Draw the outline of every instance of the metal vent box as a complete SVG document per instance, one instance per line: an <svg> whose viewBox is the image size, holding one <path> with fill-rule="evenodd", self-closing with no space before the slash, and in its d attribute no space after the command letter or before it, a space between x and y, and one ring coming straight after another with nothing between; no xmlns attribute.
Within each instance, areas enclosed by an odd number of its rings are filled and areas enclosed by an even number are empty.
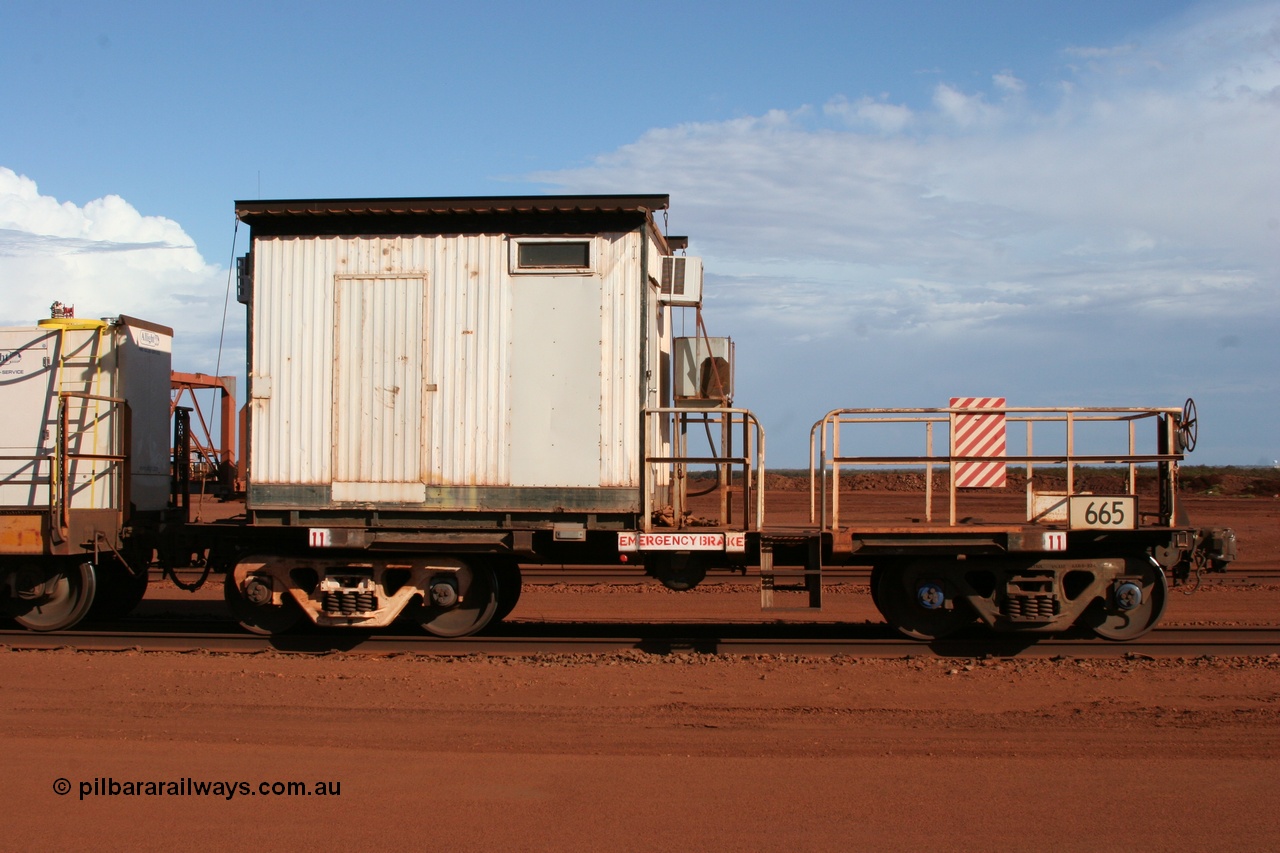
<svg viewBox="0 0 1280 853"><path fill-rule="evenodd" d="M679 337L674 340L675 374L675 395L677 404L686 405L727 403L733 401L734 345L729 337Z"/></svg>
<svg viewBox="0 0 1280 853"><path fill-rule="evenodd" d="M703 266L701 257L671 256L664 256L662 260L661 275L661 301L666 304L685 306L699 306L702 300Z"/></svg>

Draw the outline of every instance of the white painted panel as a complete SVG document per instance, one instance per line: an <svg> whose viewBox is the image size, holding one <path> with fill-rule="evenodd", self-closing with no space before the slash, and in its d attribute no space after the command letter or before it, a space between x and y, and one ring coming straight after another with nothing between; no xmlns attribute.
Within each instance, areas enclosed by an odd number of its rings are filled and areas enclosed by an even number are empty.
<svg viewBox="0 0 1280 853"><path fill-rule="evenodd" d="M172 333L166 328L122 318L123 326L119 328L117 338L120 394L129 400L131 414L130 501L139 511L157 511L166 508L170 498L170 449L172 442L170 411Z"/></svg>
<svg viewBox="0 0 1280 853"><path fill-rule="evenodd" d="M50 464L33 459L52 452L56 434L56 408L53 370L48 366L56 345L56 335L44 329L26 328L0 328L0 408L5 414L0 420L0 456L25 456L34 458L19 460L0 460L0 506L17 507L44 505L48 504Z"/></svg>
<svg viewBox="0 0 1280 853"><path fill-rule="evenodd" d="M426 498L426 486L421 483L369 482L333 482L331 489L331 497L334 502L383 503L422 503Z"/></svg>
<svg viewBox="0 0 1280 853"><path fill-rule="evenodd" d="M336 281L334 395L334 482L379 484L422 483L425 465L423 459L424 385L424 321L426 282L422 277L359 277L339 277Z"/></svg>
<svg viewBox="0 0 1280 853"><path fill-rule="evenodd" d="M511 406L509 432L511 486L591 487L600 485L601 403L601 281L595 276L541 276L516 277L512 286Z"/></svg>

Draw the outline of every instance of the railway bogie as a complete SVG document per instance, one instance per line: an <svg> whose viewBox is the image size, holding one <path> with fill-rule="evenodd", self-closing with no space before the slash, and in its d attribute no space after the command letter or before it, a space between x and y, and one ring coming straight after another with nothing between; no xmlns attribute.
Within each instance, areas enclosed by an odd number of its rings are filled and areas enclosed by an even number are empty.
<svg viewBox="0 0 1280 853"><path fill-rule="evenodd" d="M465 560L446 555L375 558L363 554L335 555L322 557L254 555L240 561L228 574L224 590L229 606L245 627L260 633L283 633L305 619L320 627L373 629L387 627L404 615L421 625L427 633L444 637L459 637L479 632L495 618L503 605L509 613L519 595L519 573L505 568L501 576L509 588L499 595L499 574L493 561L481 557Z"/></svg>
<svg viewBox="0 0 1280 853"><path fill-rule="evenodd" d="M1163 569L1145 554L1106 558L1050 559L1023 558L919 559L879 566L871 573L875 604L887 621L908 636L928 640L943 638L979 621L995 631L1039 634L1064 632L1080 624L1109 639L1134 639L1153 628L1163 611L1167 594Z"/></svg>

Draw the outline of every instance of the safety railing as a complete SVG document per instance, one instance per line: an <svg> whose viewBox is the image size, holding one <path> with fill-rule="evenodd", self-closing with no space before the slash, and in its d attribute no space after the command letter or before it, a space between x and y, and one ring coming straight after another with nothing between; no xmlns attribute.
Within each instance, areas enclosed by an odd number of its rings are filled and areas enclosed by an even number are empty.
<svg viewBox="0 0 1280 853"><path fill-rule="evenodd" d="M764 524L765 434L756 416L750 410L720 406L681 406L645 408L645 458L648 486L644 491L644 511L646 531L656 526L684 528L690 499L715 489L721 498L718 526L728 529L753 530ZM689 493L690 466L712 469L715 475L715 485L707 492ZM690 439L690 430L704 432L707 452L695 454L692 448L700 439ZM655 510L671 509L670 523L655 522ZM742 517L739 522L734 515L734 494L740 497Z"/></svg>
<svg viewBox="0 0 1280 853"><path fill-rule="evenodd" d="M55 505L59 516L61 531L69 529L71 511L75 502L75 487L73 483L80 463L89 462L88 480L90 489L96 489L98 482L106 482L108 491L104 500L98 501L96 492L91 492L89 504L94 508L107 508L126 512L131 502L130 480L124 469L128 457L123 450L131 446L131 412L126 400L122 398L81 392L60 392L59 397L59 439L56 446L55 477L58 482ZM108 453L97 452L99 429L108 431ZM72 404L80 400L82 419L72 423ZM93 453L79 450L87 435L93 435ZM106 403L107 411L88 410L89 403ZM109 423L118 416L118 423Z"/></svg>
<svg viewBox="0 0 1280 853"><path fill-rule="evenodd" d="M1065 498L1075 494L1078 466L1123 466L1126 473L1126 495L1136 495L1139 467L1154 466L1158 473L1159 512L1142 514L1168 526L1175 515L1176 465L1183 457L1183 448L1194 447L1195 407L1191 400L1182 408L1116 408L1072 407L1050 408L1002 407L896 408L890 409L848 408L832 410L812 426L810 442L810 520L826 530L840 529L841 476L858 470L876 468L924 470L924 521L933 522L934 471L947 471L948 525L957 525L957 492L971 490L957 481L964 466L1025 466L1028 515L1034 520L1035 470L1047 466L1065 467ZM1006 447L1013 447L1021 427L1021 454L1005 452L995 455L965 452L957 447L957 425L962 417L995 417L1002 419ZM893 441L894 446L910 446L911 441L923 442L922 455L894 455L849 453L852 427L864 431L872 425L904 430L916 429L924 434ZM1120 424L1128 440L1120 447L1093 448L1098 436L1090 436L1091 452L1079 452L1077 431L1085 424ZM1053 426L1063 443L1056 451L1035 452L1036 426ZM1150 452L1139 452L1138 425L1144 422L1154 423L1156 435ZM946 431L947 452L941 455L934 450L937 432Z"/></svg>

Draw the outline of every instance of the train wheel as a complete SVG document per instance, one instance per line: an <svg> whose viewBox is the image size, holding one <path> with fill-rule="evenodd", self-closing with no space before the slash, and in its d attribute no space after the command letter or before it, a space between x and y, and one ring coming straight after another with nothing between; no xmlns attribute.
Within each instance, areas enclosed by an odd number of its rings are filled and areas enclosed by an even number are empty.
<svg viewBox="0 0 1280 853"><path fill-rule="evenodd" d="M18 571L17 581L20 601L29 602L29 609L14 615L15 622L28 629L42 632L64 630L75 625L83 619L93 604L97 586L95 570L91 563L72 559L41 566L33 564Z"/></svg>
<svg viewBox="0 0 1280 853"><path fill-rule="evenodd" d="M233 572L229 571L225 574L224 587L224 599L230 611L244 629L252 633L262 635L272 635L284 633L297 625L305 615L295 602L286 594L281 605L257 604L246 599L235 581Z"/></svg>
<svg viewBox="0 0 1280 853"><path fill-rule="evenodd" d="M500 563L494 568L497 582L497 608L490 624L499 622L507 617L515 608L520 598L522 590L522 575L518 564L513 561Z"/></svg>
<svg viewBox="0 0 1280 853"><path fill-rule="evenodd" d="M1145 634L1155 627L1163 612L1167 598L1167 584L1163 571L1144 560L1138 579L1119 582L1109 593L1106 600L1095 601L1085 612L1083 619L1098 636L1108 640L1121 641L1134 639Z"/></svg>
<svg viewBox="0 0 1280 853"><path fill-rule="evenodd" d="M145 596L148 586L148 576L144 567L137 575L132 574L126 566L118 560L107 557L97 567L97 589L90 616L96 619L108 619L122 617L133 611Z"/></svg>
<svg viewBox="0 0 1280 853"><path fill-rule="evenodd" d="M428 599L419 613L419 621L424 630L433 635L448 638L467 636L480 631L493 620L499 608L499 584L497 575L491 566L479 562L462 566L457 572L441 573L432 579L428 593Z"/></svg>
<svg viewBox="0 0 1280 853"><path fill-rule="evenodd" d="M879 595L878 590L880 581L886 570L881 566L878 565L873 567L870 575L869 586L869 590L872 600L878 611L880 611Z"/></svg>
<svg viewBox="0 0 1280 853"><path fill-rule="evenodd" d="M934 577L915 572L909 567L905 570L879 569L873 592L873 601L888 623L905 635L914 639L931 640L945 637L970 624L976 619L976 615L966 602L959 600L946 601L943 583Z"/></svg>

